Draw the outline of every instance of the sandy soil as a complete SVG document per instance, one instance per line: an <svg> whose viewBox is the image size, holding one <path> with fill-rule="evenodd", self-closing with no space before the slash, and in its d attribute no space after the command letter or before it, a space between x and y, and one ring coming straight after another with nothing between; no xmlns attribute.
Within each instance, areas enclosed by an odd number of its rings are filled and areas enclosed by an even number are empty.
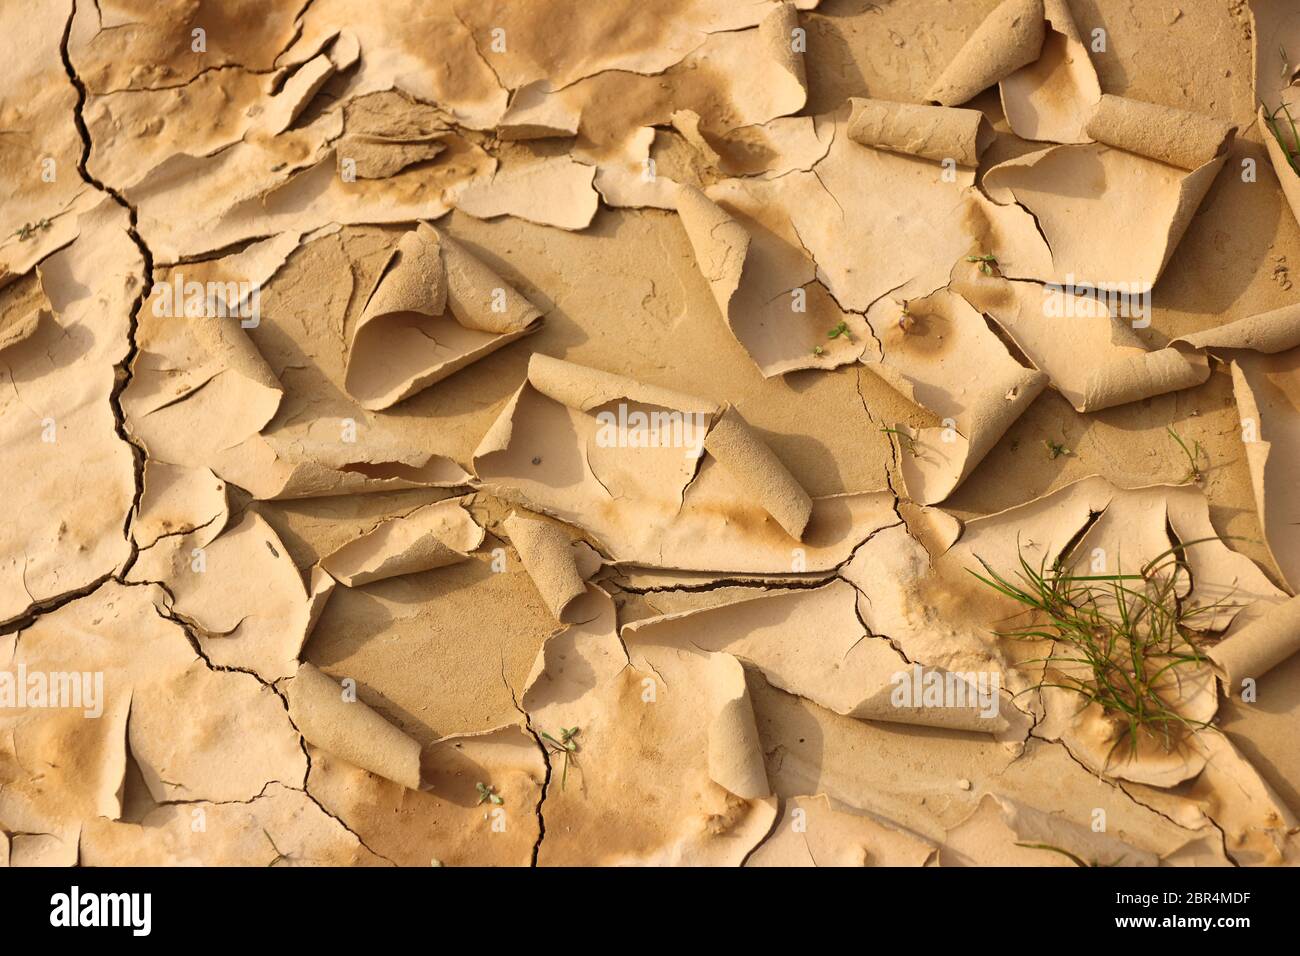
<svg viewBox="0 0 1300 956"><path fill-rule="evenodd" d="M1275 0L667 0L394 2L12 2L0 5L0 236L0 862L12 865L557 865L875 866L1278 865L1300 854L1300 533L1300 305L1290 268L1300 268L1300 145L1276 119L1300 99L1300 16ZM988 583L1028 588L1037 571L1053 604L1029 610Z"/></svg>

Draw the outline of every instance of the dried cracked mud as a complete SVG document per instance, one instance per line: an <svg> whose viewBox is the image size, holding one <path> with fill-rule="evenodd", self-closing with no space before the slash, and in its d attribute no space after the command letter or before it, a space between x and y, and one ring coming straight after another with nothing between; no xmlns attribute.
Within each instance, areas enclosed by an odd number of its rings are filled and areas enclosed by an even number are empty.
<svg viewBox="0 0 1300 956"><path fill-rule="evenodd" d="M10 0L0 5L0 503L0 862L15 866L223 865L1248 866L1295 863L1300 802L1300 304L1288 270L1300 262L1299 11L1279 0L1143 3L1136 0L682 0L362 2L358 0Z"/></svg>

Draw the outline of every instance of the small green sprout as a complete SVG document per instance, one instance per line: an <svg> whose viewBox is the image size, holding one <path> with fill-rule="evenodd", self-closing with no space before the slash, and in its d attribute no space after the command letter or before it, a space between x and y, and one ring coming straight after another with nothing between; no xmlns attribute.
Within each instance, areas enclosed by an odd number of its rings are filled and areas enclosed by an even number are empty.
<svg viewBox="0 0 1300 956"><path fill-rule="evenodd" d="M1050 459L1054 460L1062 456L1068 456L1072 454L1071 450L1062 443L1047 438L1044 442L1044 444L1048 451Z"/></svg>
<svg viewBox="0 0 1300 956"><path fill-rule="evenodd" d="M813 346L812 354L816 356L820 356L824 354L824 349L821 345Z"/></svg>
<svg viewBox="0 0 1300 956"><path fill-rule="evenodd" d="M827 335L828 339L834 339L842 336L850 342L854 341L846 321L841 320L837 325L828 331Z"/></svg>
<svg viewBox="0 0 1300 956"><path fill-rule="evenodd" d="M1119 860L1114 864L1102 864L1095 861L1090 864L1078 856L1065 849L1044 843L1024 843L1018 842L1014 845L1021 847L1054 852L1066 857L1072 861L1075 866L1085 868L1108 867L1118 865Z"/></svg>
<svg viewBox="0 0 1300 956"><path fill-rule="evenodd" d="M17 236L20 241L25 241L33 236L38 231L48 230L52 224L48 218L43 218L34 223L26 223L13 234Z"/></svg>
<svg viewBox="0 0 1300 956"><path fill-rule="evenodd" d="M1176 433L1172 427L1167 427L1167 431L1177 444L1188 460L1188 470L1183 479L1183 483L1200 483L1205 476L1200 464L1203 457L1208 464L1208 457L1205 453L1203 448L1198 440L1194 441L1191 447Z"/></svg>
<svg viewBox="0 0 1300 956"><path fill-rule="evenodd" d="M571 728L562 728L559 741L543 730L540 735L551 745L551 752L556 754L563 753L564 757L564 763L562 775L562 790L566 788L570 756L578 751L578 744L573 738L580 732L580 728L575 726Z"/></svg>
<svg viewBox="0 0 1300 956"><path fill-rule="evenodd" d="M989 254L971 255L966 256L966 261L970 263L979 263L979 269L981 273L987 276L992 276L994 273L994 269L999 264L996 256Z"/></svg>
<svg viewBox="0 0 1300 956"><path fill-rule="evenodd" d="M915 438L906 432L900 429L885 427L881 426L880 432L896 436L901 444L905 445L911 454L916 455L917 453Z"/></svg>
<svg viewBox="0 0 1300 956"><path fill-rule="evenodd" d="M476 787L479 797L476 805L481 805L485 803L489 803L493 805L500 805L504 803L503 798L495 792L495 786L478 782Z"/></svg>
<svg viewBox="0 0 1300 956"><path fill-rule="evenodd" d="M915 323L915 317L911 314L908 303L904 301L900 316L897 323L900 330L905 334L911 331Z"/></svg>

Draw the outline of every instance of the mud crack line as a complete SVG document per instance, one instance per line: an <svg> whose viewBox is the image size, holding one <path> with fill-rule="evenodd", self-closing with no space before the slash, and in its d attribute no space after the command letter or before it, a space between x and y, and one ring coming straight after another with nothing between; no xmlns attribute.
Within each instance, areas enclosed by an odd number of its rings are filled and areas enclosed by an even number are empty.
<svg viewBox="0 0 1300 956"><path fill-rule="evenodd" d="M136 208L116 189L91 174L88 165L92 150L92 139L83 115L88 93L72 62L69 50L70 35L77 16L77 2L74 0L60 43L60 53L65 71L78 96L72 116L83 148L76 164L78 175L86 184L108 196L128 214L128 234L142 258L142 272L138 291L129 311L126 354L115 367L115 380L109 397L117 434L132 450L134 477L133 501L124 521L123 532L130 548L130 555L113 577L123 581L137 559L139 552L131 531L132 522L138 511L144 488L143 474L147 450L129 433L121 399L133 376L133 365L139 349L136 338L140 311L148 294L153 278L154 260L152 253L137 231L138 214Z"/></svg>

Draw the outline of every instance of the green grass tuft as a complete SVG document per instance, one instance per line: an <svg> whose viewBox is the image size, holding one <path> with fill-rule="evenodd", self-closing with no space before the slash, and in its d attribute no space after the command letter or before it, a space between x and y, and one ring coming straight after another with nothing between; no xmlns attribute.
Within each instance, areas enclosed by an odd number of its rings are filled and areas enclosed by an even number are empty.
<svg viewBox="0 0 1300 956"><path fill-rule="evenodd" d="M1300 132L1287 104L1283 103L1272 111L1266 113L1266 123L1270 131L1281 147L1295 173L1300 176ZM1284 131L1279 115L1283 115L1290 129L1291 137L1290 141L1283 135Z"/></svg>
<svg viewBox="0 0 1300 956"><path fill-rule="evenodd" d="M1063 653L1022 663L1048 665L1043 680L1028 691L1054 686L1078 694L1086 704L1099 704L1105 713L1125 725L1116 747L1127 737L1135 753L1141 731L1158 736L1169 750L1184 735L1207 725L1178 713L1167 698L1179 682L1178 670L1202 666L1206 660L1192 641L1192 626L1200 615L1214 615L1227 601L1184 609L1176 592L1188 573L1182 553L1200 540L1170 548L1134 574L1078 575L1066 573L1071 554L1062 555L1051 568L1031 565L1018 545L1019 569L1010 575L1002 574L980 558L985 573L970 571L982 583L1026 608L1035 617L1032 625L1001 633L1006 637L1031 641L1049 640ZM1052 664L1078 664L1084 676L1063 673Z"/></svg>

